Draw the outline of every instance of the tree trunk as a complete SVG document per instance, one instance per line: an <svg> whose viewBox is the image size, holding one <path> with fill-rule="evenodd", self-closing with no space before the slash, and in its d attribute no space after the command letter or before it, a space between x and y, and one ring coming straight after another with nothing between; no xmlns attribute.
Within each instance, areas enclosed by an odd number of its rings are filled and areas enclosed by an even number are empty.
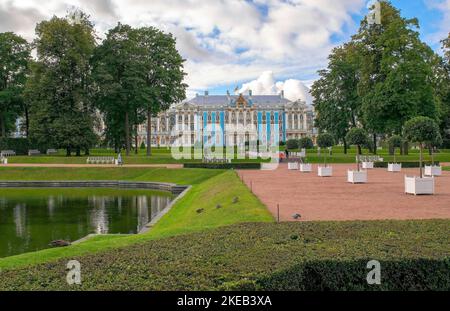
<svg viewBox="0 0 450 311"><path fill-rule="evenodd" d="M129 116L128 111L126 111L125 116L125 125L126 143L126 155L129 156L130 154L131 144L130 133Z"/></svg>
<svg viewBox="0 0 450 311"><path fill-rule="evenodd" d="M347 154L348 150L348 148L347 143L345 138L343 138L344 150L344 154Z"/></svg>
<svg viewBox="0 0 450 311"><path fill-rule="evenodd" d="M25 112L24 110L25 116L25 134L28 139L29 137L29 112L27 107L25 107Z"/></svg>
<svg viewBox="0 0 450 311"><path fill-rule="evenodd" d="M70 157L71 155L71 149L72 148L68 147L66 149L66 156Z"/></svg>
<svg viewBox="0 0 450 311"><path fill-rule="evenodd" d="M358 145L357 148L358 155L361 155L362 153L362 149L360 145Z"/></svg>
<svg viewBox="0 0 450 311"><path fill-rule="evenodd" d="M408 155L409 153L409 143L407 142L405 142L402 147L403 150L402 155Z"/></svg>
<svg viewBox="0 0 450 311"><path fill-rule="evenodd" d="M76 156L81 156L81 149L82 148L78 147L76 149Z"/></svg>
<svg viewBox="0 0 450 311"><path fill-rule="evenodd" d="M138 142L138 126L139 125L135 124L135 153L137 156L138 152L138 147L139 149Z"/></svg>
<svg viewBox="0 0 450 311"><path fill-rule="evenodd" d="M87 156L91 153L90 152L89 148L85 148L84 153L85 151L85 156Z"/></svg>
<svg viewBox="0 0 450 311"><path fill-rule="evenodd" d="M2 138L6 138L6 132L5 117L4 112L1 112L0 114L1 130L1 136Z"/></svg>
<svg viewBox="0 0 450 311"><path fill-rule="evenodd" d="M375 134L373 134L373 154L375 154L376 156L377 152L377 135Z"/></svg>
<svg viewBox="0 0 450 311"><path fill-rule="evenodd" d="M146 144L147 142L146 154L147 156L151 156L151 109L150 106L147 110L147 133ZM166 130L168 130L167 128Z"/></svg>
<svg viewBox="0 0 450 311"><path fill-rule="evenodd" d="M421 143L420 146L420 161L419 159L420 165L420 178L423 178L423 171L422 167L423 155L423 147Z"/></svg>

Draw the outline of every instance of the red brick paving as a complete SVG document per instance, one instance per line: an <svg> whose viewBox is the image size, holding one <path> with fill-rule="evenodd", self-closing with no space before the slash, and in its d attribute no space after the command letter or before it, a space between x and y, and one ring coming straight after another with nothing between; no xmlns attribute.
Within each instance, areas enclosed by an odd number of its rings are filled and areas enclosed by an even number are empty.
<svg viewBox="0 0 450 311"><path fill-rule="evenodd" d="M431 196L414 196L404 194L404 175L412 176L418 174L418 169L404 169L399 173L391 173L384 169L374 169L368 171L368 184L347 184L347 169L354 169L356 165L344 164L333 164L333 177L317 177L317 165L313 165L313 173L302 173L298 171L288 170L286 164L280 164L279 168L274 171L239 170L239 175L243 178L246 185L252 187L253 191L268 208L276 218L278 203L280 207L280 221L294 221L292 215L296 213L301 214L301 220L307 221L320 220L361 220L394 219L402 220L409 219L450 219L450 171L444 172L442 177L436 177L436 194Z"/></svg>

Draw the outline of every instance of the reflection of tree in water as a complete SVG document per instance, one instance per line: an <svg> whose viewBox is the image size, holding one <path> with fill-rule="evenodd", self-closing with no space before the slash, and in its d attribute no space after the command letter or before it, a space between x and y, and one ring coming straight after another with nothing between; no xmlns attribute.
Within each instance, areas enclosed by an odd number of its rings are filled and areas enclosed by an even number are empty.
<svg viewBox="0 0 450 311"><path fill-rule="evenodd" d="M108 213L106 208L109 203L114 202L114 197L102 196L89 196L88 199L89 206L95 207L90 211L90 223L96 234L107 234L109 230L109 226Z"/></svg>
<svg viewBox="0 0 450 311"><path fill-rule="evenodd" d="M16 236L23 238L25 237L26 219L26 205L23 203L18 203L14 208L13 212L16 231Z"/></svg>

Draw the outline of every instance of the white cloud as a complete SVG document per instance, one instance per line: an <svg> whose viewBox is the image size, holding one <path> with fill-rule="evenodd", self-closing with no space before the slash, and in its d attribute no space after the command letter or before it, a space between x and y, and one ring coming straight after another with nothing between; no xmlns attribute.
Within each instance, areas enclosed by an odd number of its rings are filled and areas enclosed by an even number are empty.
<svg viewBox="0 0 450 311"><path fill-rule="evenodd" d="M276 82L272 71L265 71L255 80L251 81L247 83L243 84L238 93L245 93L251 90L254 95L273 95L280 94L283 89L284 93L284 96L288 99L292 101L300 100L305 101L308 105L312 105L313 100L309 89L302 81L294 79L289 79L285 81L280 81Z"/></svg>
<svg viewBox="0 0 450 311"><path fill-rule="evenodd" d="M331 38L335 35L346 35L343 30L356 28L351 15L362 11L365 6L365 0L291 0L287 1L273 0L255 0L251 1L233 0L127 0L0 0L0 17L10 15L8 23L0 21L0 31L18 31L30 41L34 36L34 24L53 15L63 16L73 6L81 8L91 15L100 36L119 21L134 26L154 26L174 34L177 39L177 46L183 57L187 59L186 70L188 74L186 81L190 86L191 91L253 79L261 72L271 70L281 76L304 77L305 73L309 75L326 64L326 57L335 44Z"/></svg>
<svg viewBox="0 0 450 311"><path fill-rule="evenodd" d="M450 0L426 0L426 3L429 8L436 9L441 11L443 16L441 20L438 23L438 30L434 33L429 35L428 38L432 43L437 44L442 40L448 37L450 30Z"/></svg>

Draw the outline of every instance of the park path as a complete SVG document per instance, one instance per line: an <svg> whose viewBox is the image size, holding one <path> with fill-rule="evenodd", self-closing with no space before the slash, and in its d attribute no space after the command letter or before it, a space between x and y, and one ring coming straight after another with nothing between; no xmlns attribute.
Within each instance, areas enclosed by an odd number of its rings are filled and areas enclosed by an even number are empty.
<svg viewBox="0 0 450 311"><path fill-rule="evenodd" d="M240 170L239 174L243 181L268 208L273 215L277 218L277 204L280 211L280 221L294 221L293 214L300 213L302 221L331 220L370 220L393 219L401 220L412 219L450 219L450 171L445 171L441 177L436 177L436 194L429 196L421 196L405 195L404 190L404 175L413 176L418 174L418 169L403 169L401 173L390 173L385 169L373 169L368 171L368 184L350 184L346 182L347 169L354 169L356 165L342 164L332 164L333 170L333 177L326 178L317 176L317 165L313 165L313 173L302 173L298 171L288 170L287 164L281 164L277 170Z"/></svg>
<svg viewBox="0 0 450 311"><path fill-rule="evenodd" d="M119 166L112 164L59 164L51 163L53 164L43 163L10 163L6 165L2 164L1 163L0 167L38 167L71 168L115 168L119 167L132 168L161 168L176 169L183 168L183 164L127 164Z"/></svg>

